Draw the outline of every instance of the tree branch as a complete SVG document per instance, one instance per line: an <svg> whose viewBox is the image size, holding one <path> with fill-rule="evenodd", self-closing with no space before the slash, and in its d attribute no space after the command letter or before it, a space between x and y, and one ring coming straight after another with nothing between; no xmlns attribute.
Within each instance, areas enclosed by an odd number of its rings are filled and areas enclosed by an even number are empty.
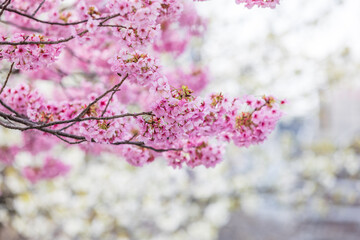
<svg viewBox="0 0 360 240"><path fill-rule="evenodd" d="M144 148L152 150L156 152L160 152L175 151L182 151L182 149L180 148L173 148L163 149L159 149L149 146L145 145L145 143L143 142L134 142L128 141L124 141L122 142L116 142L111 144L114 145L124 145L128 144L129 145L133 145Z"/></svg>
<svg viewBox="0 0 360 240"><path fill-rule="evenodd" d="M128 76L128 74L126 74L126 75L119 84L116 84L115 86L98 97L92 102L79 114L74 119L75 121L80 119L81 118L90 110L91 106L92 106L109 93L113 91L117 88L120 87L125 80ZM74 122L69 125L61 129L62 130L64 130L74 125L77 122Z"/></svg>
<svg viewBox="0 0 360 240"><path fill-rule="evenodd" d="M28 41L14 42L4 41L0 42L0 45L10 45L14 46L21 45L30 45L47 44L58 44L67 42L75 38L75 36L70 36L70 37L63 39L62 39L55 41ZM88 32L88 30L85 30L80 33L77 35L82 35Z"/></svg>
<svg viewBox="0 0 360 240"><path fill-rule="evenodd" d="M6 104L0 99L0 104L8 110L13 113L17 116L21 117L23 116L16 111Z"/></svg>
<svg viewBox="0 0 360 240"><path fill-rule="evenodd" d="M43 0L39 5L32 15L30 16L34 17L36 14L38 12L45 2L45 0Z"/></svg>
<svg viewBox="0 0 360 240"><path fill-rule="evenodd" d="M10 67L10 69L8 73L5 81L1 89L0 90L0 96L1 94L5 88L9 79L10 75L11 75L14 64L14 62L13 62Z"/></svg>
<svg viewBox="0 0 360 240"><path fill-rule="evenodd" d="M101 117L103 117L106 112L107 109L110 104L110 102L111 102L114 95L116 93L120 86L116 88L115 88L112 93L103 111L102 112Z"/></svg>
<svg viewBox="0 0 360 240"><path fill-rule="evenodd" d="M11 0L7 0L3 3L4 7L0 6L0 8L2 8L1 12L0 13L0 19L1 17L4 12L4 11L11 2Z"/></svg>
<svg viewBox="0 0 360 240"><path fill-rule="evenodd" d="M54 130L46 128L41 128L40 126L36 126L35 123L29 120L7 114L0 111L0 115L3 119L10 120L17 123L27 126L27 127L18 126L12 125L7 124L1 121L0 122L0 126L7 128L16 130L25 131L31 129L36 129L40 131L48 133L57 137L61 140L69 144L80 144L86 142L97 143L92 139L89 141L83 136L76 135L63 132L60 130ZM156 152L177 151L181 151L181 148L174 148L162 149L164 148L159 149L151 146L147 146L144 142L132 141L120 141L122 142L108 143L111 145L132 145L151 150ZM78 141L70 141L65 138L73 139Z"/></svg>
<svg viewBox="0 0 360 240"><path fill-rule="evenodd" d="M120 87L125 80L128 76L128 74L126 74L126 75L119 84L116 84L115 86L98 97L85 108L76 118L77 119L79 119L85 115L91 107L92 106L100 100L109 93Z"/></svg>
<svg viewBox="0 0 360 240"><path fill-rule="evenodd" d="M152 112L142 112L138 113L129 113L118 115L111 116L107 117L91 117L76 119L72 119L60 121L56 121L44 124L38 123L39 125L36 126L37 130L38 129L51 126L64 124L71 123L76 123L85 121L96 120L110 120L127 117L135 117L145 115L153 115ZM33 129L29 127L28 129Z"/></svg>
<svg viewBox="0 0 360 240"><path fill-rule="evenodd" d="M19 11L15 9L7 8L7 6L0 6L0 9L2 9L2 12L5 11L11 12L27 18L31 19L31 20L45 24L51 25L68 26L83 24L88 22L88 19L74 22L66 23L56 22L52 22L38 19L33 16ZM95 20L107 20L120 16L120 14L116 14L106 17L102 17L94 19Z"/></svg>
<svg viewBox="0 0 360 240"><path fill-rule="evenodd" d="M4 41L0 42L0 45L10 45L14 46L21 45L32 45L45 44L47 45L65 43L77 37L75 36L71 36L69 37L64 39L60 39L55 41L26 41L26 40L18 42L14 42ZM103 23L104 23L107 21L120 15L121 14L117 14L104 18L99 18L98 21L99 19L104 20L100 22L99 27L103 27ZM88 30L85 30L76 35L81 36L88 32ZM123 26L122 26L118 26L120 27L127 28ZM88 20L84 21L87 22Z"/></svg>

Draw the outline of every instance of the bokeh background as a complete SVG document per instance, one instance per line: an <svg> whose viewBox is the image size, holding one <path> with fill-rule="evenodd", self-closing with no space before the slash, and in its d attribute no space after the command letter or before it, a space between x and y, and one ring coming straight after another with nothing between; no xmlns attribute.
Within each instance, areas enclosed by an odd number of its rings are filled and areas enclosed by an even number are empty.
<svg viewBox="0 0 360 240"><path fill-rule="evenodd" d="M229 146L224 161L214 169L203 168L174 170L161 161L141 168L134 168L118 156L104 155L96 157L89 156L75 148L64 150L60 145L56 155L74 167L68 176L32 185L21 177L19 170L29 162L38 160L25 153L18 155L14 167L0 166L0 240L78 239L167 240L360 240L360 0L282 0L281 5L274 10L266 9L247 9L231 0L214 0L197 3L199 11L209 19L208 31L204 38L195 40L191 51L183 55L184 61L190 58L209 66L213 80L206 92L221 92L234 96L271 94L279 98L286 98L288 102L284 109L285 115L276 130L264 144L243 149ZM18 139L18 133L0 128L0 147Z"/></svg>

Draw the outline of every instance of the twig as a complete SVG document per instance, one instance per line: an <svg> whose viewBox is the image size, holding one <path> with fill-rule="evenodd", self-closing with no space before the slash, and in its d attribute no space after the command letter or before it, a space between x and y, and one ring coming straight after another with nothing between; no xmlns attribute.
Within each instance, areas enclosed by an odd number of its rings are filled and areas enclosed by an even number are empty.
<svg viewBox="0 0 360 240"><path fill-rule="evenodd" d="M112 99L114 95L119 89L128 76L128 74L126 74L126 75L122 80L118 86L114 89L107 103L107 104L104 109L101 115L101 117L103 117ZM119 73L118 75L120 76Z"/></svg>
<svg viewBox="0 0 360 240"><path fill-rule="evenodd" d="M65 142L72 145L79 144L85 142L87 141L85 140L75 141L73 142L69 141L62 137L57 134L55 134L56 137Z"/></svg>
<svg viewBox="0 0 360 240"><path fill-rule="evenodd" d="M160 152L175 151L182 151L182 148L172 148L164 149L160 149L145 145L144 142L134 142L128 141L124 141L122 142L116 142L111 144L114 145L135 145L144 148L152 150L156 152Z"/></svg>
<svg viewBox="0 0 360 240"><path fill-rule="evenodd" d="M8 0L3 3L4 7L0 6L0 8L2 8L1 12L0 13L0 19L1 17L4 12L4 11L11 2L11 0Z"/></svg>
<svg viewBox="0 0 360 240"><path fill-rule="evenodd" d="M0 45L10 45L14 46L21 45L33 45L44 44L48 45L53 44L58 44L62 43L67 42L75 38L77 36L70 36L70 37L63 39L62 39L55 41L26 41L26 38L24 41L18 42L14 42L4 41L0 42ZM120 15L118 14L104 18L100 18L104 20L100 22L99 26L101 27L103 23L104 23L109 20L118 16ZM85 30L76 35L81 36L88 32L88 30ZM86 21L87 23L87 20Z"/></svg>
<svg viewBox="0 0 360 240"><path fill-rule="evenodd" d="M120 86L118 88L114 89L114 90L111 95L108 101L107 102L107 103L103 111L102 112L101 117L103 117L106 112L107 109L110 104L110 102L111 102L114 95L118 90Z"/></svg>
<svg viewBox="0 0 360 240"><path fill-rule="evenodd" d="M63 39L55 41L28 41L28 43L25 39L25 41L17 42L12 42L6 41L0 42L0 45L10 45L14 46L21 45L30 45L47 44L58 44L62 43L67 42L75 38L75 36L70 36L70 37ZM88 32L88 30L85 30L80 33L77 35L82 35Z"/></svg>
<svg viewBox="0 0 360 240"><path fill-rule="evenodd" d="M15 115L20 117L22 115L20 114L13 109L9 106L6 104L0 99L0 104L11 112L15 114Z"/></svg>
<svg viewBox="0 0 360 240"><path fill-rule="evenodd" d="M38 12L45 2L45 0L43 0L39 5L32 15L30 16L34 17L36 14Z"/></svg>
<svg viewBox="0 0 360 240"><path fill-rule="evenodd" d="M5 88L5 86L6 86L10 76L11 75L14 64L14 62L13 62L10 67L10 69L8 73L5 81L1 89L0 90L0 96L1 94Z"/></svg>
<svg viewBox="0 0 360 240"><path fill-rule="evenodd" d="M77 122L75 121L81 119L89 110L91 107L92 106L100 100L109 93L113 91L117 88L120 87L125 80L128 76L128 74L126 74L126 75L119 84L116 84L115 86L98 97L93 101L79 114L74 118L75 122L74 122L67 126L61 129L62 130L64 130L72 126Z"/></svg>
<svg viewBox="0 0 360 240"><path fill-rule="evenodd" d="M124 26L120 25L106 24L107 25L102 25L99 27L108 27L121 28L126 28Z"/></svg>
<svg viewBox="0 0 360 240"><path fill-rule="evenodd" d="M17 14L30 19L34 21L39 22L45 24L53 25L66 26L77 25L85 23L89 22L88 21L88 19L74 22L66 23L56 22L52 22L39 19L25 13L19 11L15 9L11 9L6 7L0 6L0 9L10 12ZM106 17L102 17L94 19L95 20L102 20L111 19L120 16L120 14L116 14ZM122 26L122 27L126 28L123 26Z"/></svg>
<svg viewBox="0 0 360 240"><path fill-rule="evenodd" d="M98 97L85 108L76 118L77 119L79 119L85 115L91 107L92 106L100 100L109 93L120 87L124 81L125 81L128 76L128 74L126 74L126 75L119 84L116 84L115 86Z"/></svg>
<svg viewBox="0 0 360 240"><path fill-rule="evenodd" d="M34 129L51 134L57 137L63 141L70 144L79 144L84 142L88 142L97 143L96 141L92 139L89 141L83 136L62 132L58 130L54 130L46 128L39 128L34 125L35 123L29 120L14 116L6 114L0 111L0 117L18 123L22 124L29 127L13 126L9 125L4 123L5 122L0 121L0 125L6 128L23 131L30 129ZM108 144L115 145L134 145L143 148L151 150L156 152L177 151L181 151L181 148L177 148L159 149L151 146L147 146L144 142L123 141L119 142L111 143ZM79 141L71 142L64 138L74 139Z"/></svg>
<svg viewBox="0 0 360 240"><path fill-rule="evenodd" d="M27 129L26 130L35 128L38 129L51 126L65 124L72 123L76 122L76 123L85 121L96 120L110 120L127 117L135 117L143 115L153 115L152 112L142 112L138 113L129 113L118 115L111 116L107 117L91 117L76 119L77 118L67 120L51 122L50 123L42 124L40 123L34 127L30 127Z"/></svg>

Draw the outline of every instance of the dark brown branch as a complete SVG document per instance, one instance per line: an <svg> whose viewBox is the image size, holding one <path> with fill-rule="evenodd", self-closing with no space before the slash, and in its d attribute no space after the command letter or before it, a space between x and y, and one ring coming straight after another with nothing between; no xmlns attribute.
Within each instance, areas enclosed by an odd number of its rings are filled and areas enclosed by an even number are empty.
<svg viewBox="0 0 360 240"><path fill-rule="evenodd" d="M80 119L82 117L88 112L91 107L92 106L100 100L109 93L120 87L124 81L125 81L128 76L128 74L126 74L126 76L122 79L120 83L115 85L114 87L109 90L108 90L98 97L85 108L76 118L76 119Z"/></svg>
<svg viewBox="0 0 360 240"><path fill-rule="evenodd" d="M13 113L17 116L21 116L21 114L20 114L13 109L5 103L0 99L0 104L8 110Z"/></svg>
<svg viewBox="0 0 360 240"><path fill-rule="evenodd" d="M56 137L65 142L72 145L79 144L85 142L86 142L86 140L74 141L73 142L69 141L62 137L56 134L55 135Z"/></svg>
<svg viewBox="0 0 360 240"><path fill-rule="evenodd" d="M4 11L11 2L11 0L8 0L3 3L4 7L0 6L0 8L2 8L1 12L0 13L0 19L2 15L3 15Z"/></svg>
<svg viewBox="0 0 360 240"><path fill-rule="evenodd" d="M109 90L108 90L98 97L92 102L79 114L73 119L75 119L75 122L72 123L65 127L59 130L64 130L72 126L76 123L76 119L77 120L81 119L90 109L91 107L105 96L109 93L113 91L117 88L119 88L128 76L128 74L126 74L126 75L119 84L117 84L112 88Z"/></svg>
<svg viewBox="0 0 360 240"><path fill-rule="evenodd" d="M0 45L10 45L14 46L21 45L30 45L47 44L58 44L67 42L75 38L75 36L70 36L70 37L63 39L55 41L26 41L16 42L12 42L6 41L0 42ZM88 32L88 30L85 30L78 34L80 36Z"/></svg>
<svg viewBox="0 0 360 240"><path fill-rule="evenodd" d="M55 135L59 135L61 136L70 138L78 140L86 140L85 137L67 133L58 131L59 130L55 130L44 128L38 128L35 123L21 116L14 116L4 113L0 111L0 117L4 118L5 119L11 120L17 123L23 124L23 125L32 127L32 129L37 129L42 131L48 133ZM17 129L23 131L28 130L28 127L19 127L15 129ZM18 115L20 114L18 113L17 113Z"/></svg>
<svg viewBox="0 0 360 240"><path fill-rule="evenodd" d="M107 103L107 104L104 109L101 115L101 117L103 117L112 99L114 95L119 89L128 76L128 74L126 74L126 75L118 85L116 88L114 88L112 93ZM121 76L120 74L117 75Z"/></svg>
<svg viewBox="0 0 360 240"><path fill-rule="evenodd" d="M134 139L138 136L138 133L136 133L127 141L132 141Z"/></svg>
<svg viewBox="0 0 360 240"><path fill-rule="evenodd" d="M109 107L110 103L111 102L114 95L118 90L120 86L115 89L114 90L111 95L108 101L107 102L107 103L103 111L102 112L101 117L103 117L106 112L107 108Z"/></svg>
<svg viewBox="0 0 360 240"><path fill-rule="evenodd" d="M10 67L10 69L8 73L5 81L1 89L0 90L0 96L1 94L5 88L12 72L13 66L14 66L14 62L13 62Z"/></svg>
<svg viewBox="0 0 360 240"><path fill-rule="evenodd" d="M39 5L32 15L31 15L33 18L36 14L41 8L45 2L45 0L43 0Z"/></svg>
<svg viewBox="0 0 360 240"><path fill-rule="evenodd" d="M102 20L102 19L104 20L100 22L99 26L101 26L106 22L109 20L110 20L119 16L121 15L118 13L113 15L106 17L96 19L98 20ZM119 26L119 27L123 28L127 28L124 26Z"/></svg>
<svg viewBox="0 0 360 240"><path fill-rule="evenodd" d="M54 22L47 21L38 19L33 16L27 14L22 12L15 9L8 8L5 6L0 6L0 9L2 9L2 12L5 11L11 12L22 16L30 19L34 21L39 22L45 24L53 25L66 26L77 25L85 23L87 23L88 20L84 20L73 22L68 23ZM120 16L120 14L116 14L106 17L102 17L94 19L95 20L107 20Z"/></svg>
<svg viewBox="0 0 360 240"><path fill-rule="evenodd" d="M0 125L6 128L23 131L30 129L36 129L43 132L51 134L57 137L63 141L69 144L79 144L85 142L97 143L93 139L89 141L83 136L76 135L63 132L46 128L39 128L39 126L36 126L35 123L29 120L14 116L6 114L0 111L0 115L3 119L10 120L17 123L24 125L29 127L16 126L7 124L1 121L0 120ZM143 148L151 150L157 152L176 151L180 151L183 149L179 148L160 149L145 145L145 142L122 141L121 142L109 143L112 145L134 145ZM64 138L74 139L72 140L79 140L72 142Z"/></svg>
<svg viewBox="0 0 360 240"><path fill-rule="evenodd" d="M125 27L121 25L116 25L108 24L104 25L106 24L99 26L101 27L108 27L121 28L125 28Z"/></svg>
<svg viewBox="0 0 360 240"><path fill-rule="evenodd" d="M14 42L4 41L0 42L0 45L10 45L14 46L21 45L33 45L44 44L48 45L53 44L58 44L67 42L75 38L77 36L71 36L67 38L54 41L26 41L26 40L19 42ZM104 18L100 18L105 20L100 22L99 27L102 27L105 22L109 20L118 16L120 15L118 14L117 14ZM88 30L85 30L76 35L81 36L88 32ZM127 28L125 27L121 26L124 28Z"/></svg>
<svg viewBox="0 0 360 240"><path fill-rule="evenodd" d="M72 119L60 121L56 121L44 124L39 123L39 125L36 125L37 130L38 129L51 126L65 124L72 123L76 122L75 123L86 121L95 120L110 120L127 117L135 117L145 115L153 115L152 112L141 112L139 113L129 113L118 115L111 116L107 117L91 117L76 119ZM27 129L31 129L30 127Z"/></svg>
<svg viewBox="0 0 360 240"><path fill-rule="evenodd" d="M128 141L124 141L122 142L116 142L111 144L114 145L133 145L144 148L152 150L156 152L160 152L175 151L182 151L182 149L180 148L173 148L163 149L159 149L149 146L145 145L144 142L134 142Z"/></svg>

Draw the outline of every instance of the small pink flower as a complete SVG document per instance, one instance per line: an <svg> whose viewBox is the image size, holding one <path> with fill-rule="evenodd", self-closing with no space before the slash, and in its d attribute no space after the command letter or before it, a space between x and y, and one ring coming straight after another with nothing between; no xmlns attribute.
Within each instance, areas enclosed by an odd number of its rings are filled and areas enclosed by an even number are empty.
<svg viewBox="0 0 360 240"><path fill-rule="evenodd" d="M94 33L97 29L99 25L99 22L90 18L87 22L86 27L89 32L90 33Z"/></svg>

